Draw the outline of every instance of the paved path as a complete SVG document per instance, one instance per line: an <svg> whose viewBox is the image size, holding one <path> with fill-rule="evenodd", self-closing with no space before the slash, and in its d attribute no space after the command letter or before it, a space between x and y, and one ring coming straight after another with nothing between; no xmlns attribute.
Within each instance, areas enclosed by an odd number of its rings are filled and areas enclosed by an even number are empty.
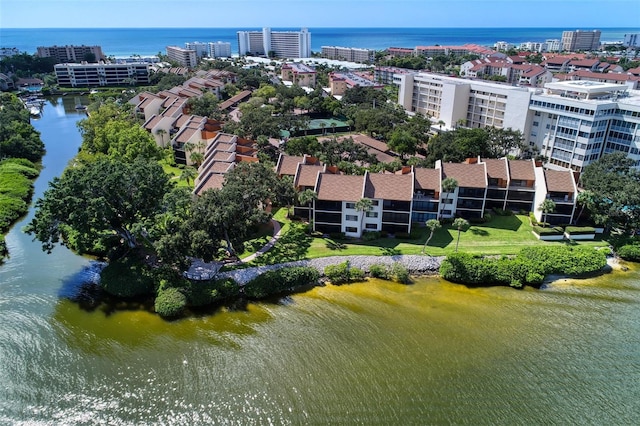
<svg viewBox="0 0 640 426"><path fill-rule="evenodd" d="M259 250L257 252L242 259L239 261L243 263L248 263L252 261L257 257L271 249L276 243L280 237L282 229L279 222L274 219L270 219L273 226L273 235L269 242Z"/></svg>

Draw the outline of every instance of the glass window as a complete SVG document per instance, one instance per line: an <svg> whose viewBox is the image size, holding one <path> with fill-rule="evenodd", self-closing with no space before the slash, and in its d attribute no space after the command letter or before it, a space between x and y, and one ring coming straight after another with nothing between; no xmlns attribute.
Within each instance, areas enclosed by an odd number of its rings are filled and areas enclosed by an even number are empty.
<svg viewBox="0 0 640 426"><path fill-rule="evenodd" d="M358 232L358 228L356 227L347 227L346 226L345 231L351 233L356 233Z"/></svg>

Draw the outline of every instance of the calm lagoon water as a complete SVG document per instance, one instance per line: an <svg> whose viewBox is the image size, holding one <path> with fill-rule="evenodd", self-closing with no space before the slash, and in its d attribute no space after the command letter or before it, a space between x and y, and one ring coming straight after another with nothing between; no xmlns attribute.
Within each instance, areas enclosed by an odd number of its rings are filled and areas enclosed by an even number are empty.
<svg viewBox="0 0 640 426"><path fill-rule="evenodd" d="M20 230L30 215L6 237L12 256L0 271L0 424L20 425L259 424L530 424L640 425L640 274L634 269L587 280L561 280L542 290L527 289L519 291L504 287L472 289L428 277L408 286L374 280L363 284L321 287L271 303L251 304L239 312L221 309L213 314L168 323L147 311L126 307L86 310L63 297L81 279L92 276L89 261L58 247L48 256ZM38 196L52 177L59 175L80 144L74 100L59 98L47 104L42 117L34 123L46 144L45 168L35 187Z"/></svg>

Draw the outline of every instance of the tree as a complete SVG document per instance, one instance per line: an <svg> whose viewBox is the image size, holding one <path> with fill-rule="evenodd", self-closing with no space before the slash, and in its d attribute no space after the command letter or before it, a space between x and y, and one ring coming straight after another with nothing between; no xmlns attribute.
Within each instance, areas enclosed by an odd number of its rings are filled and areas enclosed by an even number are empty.
<svg viewBox="0 0 640 426"><path fill-rule="evenodd" d="M592 219L598 224L609 226L632 233L640 228L640 172L634 167L635 163L625 153L606 154L598 160L585 167L581 175L581 184L585 189L594 192L594 201L588 206Z"/></svg>
<svg viewBox="0 0 640 426"><path fill-rule="evenodd" d="M546 199L542 201L538 207L538 210L542 212L543 214L543 227L547 226L546 225L547 214L552 213L556 210L556 205L554 201L549 198L546 198Z"/></svg>
<svg viewBox="0 0 640 426"><path fill-rule="evenodd" d="M577 224L579 220L582 216L584 212L585 208L590 208L588 207L593 205L596 199L595 195L592 191L588 190L584 190L578 193L576 201L581 207L579 214L575 217L575 223Z"/></svg>
<svg viewBox="0 0 640 426"><path fill-rule="evenodd" d="M195 151L191 153L189 157L190 161L195 164L196 168L197 168L201 165L204 160L204 155L199 152Z"/></svg>
<svg viewBox="0 0 640 426"><path fill-rule="evenodd" d="M167 133L167 131L163 129L158 129L156 132L156 134L160 136L161 140L161 145L164 149L165 146L164 141L164 137Z"/></svg>
<svg viewBox="0 0 640 426"><path fill-rule="evenodd" d="M295 201L297 194L294 186L293 177L286 175L281 177L278 181L278 187L276 191L277 197L276 201L281 205L285 206L287 211L286 217L289 218L290 209Z"/></svg>
<svg viewBox="0 0 640 426"><path fill-rule="evenodd" d="M505 129L500 129L493 127L491 127L486 130L488 134L488 153L490 158L500 158L506 156L515 150L521 150L525 148L523 135L520 131L509 128Z"/></svg>
<svg viewBox="0 0 640 426"><path fill-rule="evenodd" d="M364 220L366 213L370 212L373 208L373 201L368 198L362 198L355 203L355 210L362 213L360 227L361 233L360 231L361 236L364 230L363 226Z"/></svg>
<svg viewBox="0 0 640 426"><path fill-rule="evenodd" d="M452 226L458 230L457 238L455 252L457 252L460 238L461 231L469 226L469 222L466 219L462 218L457 218L453 221Z"/></svg>
<svg viewBox="0 0 640 426"><path fill-rule="evenodd" d="M191 167L185 167L182 171L179 177L180 180L186 180L187 184L190 185L197 175L197 172L195 168Z"/></svg>
<svg viewBox="0 0 640 426"><path fill-rule="evenodd" d="M458 186L458 183L456 179L451 177L448 177L443 180L442 179L441 186L443 191L449 193L453 193Z"/></svg>
<svg viewBox="0 0 640 426"><path fill-rule="evenodd" d="M415 155L418 145L418 139L412 135L409 131L401 129L397 129L392 132L391 137L388 143L388 147L393 151L399 154L404 161L405 155Z"/></svg>
<svg viewBox="0 0 640 426"><path fill-rule="evenodd" d="M120 160L102 157L94 162L81 166L67 169L60 178L56 178L49 184L49 188L37 202L35 216L26 228L27 233L31 234L42 243L43 250L50 252L57 243L67 244L69 231L74 231L79 239L86 241L97 241L106 235L117 235L120 242L114 244L132 248L139 247L138 237L144 234L144 226L148 223L161 211L163 197L171 187L168 177L158 163L139 159L130 164Z"/></svg>
<svg viewBox="0 0 640 426"><path fill-rule="evenodd" d="M437 229L441 228L441 226L440 222L436 219L430 219L425 224L427 228L430 232L430 234L425 243L422 250L422 254L424 254L427 246L434 234Z"/></svg>
<svg viewBox="0 0 640 426"><path fill-rule="evenodd" d="M311 219L312 207L311 203L317 199L317 194L314 190L306 189L298 194L298 200L301 205L307 205L309 214L308 217L308 223L311 224Z"/></svg>

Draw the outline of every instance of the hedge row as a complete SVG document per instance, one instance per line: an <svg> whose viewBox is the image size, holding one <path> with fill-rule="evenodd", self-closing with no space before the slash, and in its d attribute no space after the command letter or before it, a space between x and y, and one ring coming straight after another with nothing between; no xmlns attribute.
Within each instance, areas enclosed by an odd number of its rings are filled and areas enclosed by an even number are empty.
<svg viewBox="0 0 640 426"><path fill-rule="evenodd" d="M4 232L18 219L27 212L28 206L33 190L33 179L38 176L39 172L38 168L31 162L25 159L16 159L11 158L0 161L0 232Z"/></svg>
<svg viewBox="0 0 640 426"><path fill-rule="evenodd" d="M535 233L539 235L562 235L564 234L564 230L560 227L543 227L536 225L535 225L531 227Z"/></svg>
<svg viewBox="0 0 640 426"><path fill-rule="evenodd" d="M570 276L580 276L594 273L601 270L606 264L606 257L605 252L589 247L556 246L558 247L531 247L521 250L519 254L512 258L489 258L463 253L458 253L448 256L443 262L440 269L440 273L446 280L458 283L473 285L507 285L518 288L527 285L539 286L547 275L554 274L560 274Z"/></svg>
<svg viewBox="0 0 640 426"><path fill-rule="evenodd" d="M290 267L268 271L258 276L244 286L244 292L245 296L252 299L258 299L310 284L316 284L320 276L319 272L315 268L309 267Z"/></svg>
<svg viewBox="0 0 640 426"><path fill-rule="evenodd" d="M621 247L617 249L617 254L623 259L629 261L636 262L640 262L640 245L633 245L629 244Z"/></svg>
<svg viewBox="0 0 640 426"><path fill-rule="evenodd" d="M336 285L353 282L364 281L365 277L364 271L356 267L351 267L349 260L336 265L329 265L324 268L324 274L332 284L336 284Z"/></svg>
<svg viewBox="0 0 640 426"><path fill-rule="evenodd" d="M407 284L411 283L411 278L409 273L406 267L402 264L398 262L395 262L390 266L383 264L374 264L369 267L369 273L373 278L377 278L387 280L392 280L400 283Z"/></svg>

